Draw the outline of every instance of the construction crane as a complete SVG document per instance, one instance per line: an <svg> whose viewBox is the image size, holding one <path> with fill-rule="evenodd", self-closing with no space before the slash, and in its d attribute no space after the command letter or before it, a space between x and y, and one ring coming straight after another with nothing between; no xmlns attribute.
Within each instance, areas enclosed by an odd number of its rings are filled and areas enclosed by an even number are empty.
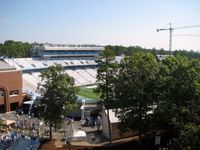
<svg viewBox="0 0 200 150"><path fill-rule="evenodd" d="M169 28L163 28L157 29L157 32L162 31L169 30L169 51L173 50L172 49L172 36L173 30L178 29L192 28L195 28L200 27L200 25L193 25L189 26L175 27L173 28L170 22L169 24Z"/></svg>

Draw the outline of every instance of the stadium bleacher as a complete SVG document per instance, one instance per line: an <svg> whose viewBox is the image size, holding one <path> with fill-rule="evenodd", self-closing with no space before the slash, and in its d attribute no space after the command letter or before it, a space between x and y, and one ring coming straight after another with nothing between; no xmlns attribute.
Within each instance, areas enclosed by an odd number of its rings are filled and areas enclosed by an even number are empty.
<svg viewBox="0 0 200 150"><path fill-rule="evenodd" d="M102 51L104 47L92 45L63 45L45 44L39 47L38 46L33 48L34 53L34 57L28 58L5 58L4 61L10 65L15 67L18 70L22 70L23 86L24 91L26 91L30 92L31 90L35 92L37 89L38 84L41 83L40 72L45 69L49 67L54 65L59 64L64 68L66 73L70 76L74 78L76 86L93 85L96 83L97 67L97 63L95 62L97 54ZM36 55L36 52L38 52L38 55Z"/></svg>

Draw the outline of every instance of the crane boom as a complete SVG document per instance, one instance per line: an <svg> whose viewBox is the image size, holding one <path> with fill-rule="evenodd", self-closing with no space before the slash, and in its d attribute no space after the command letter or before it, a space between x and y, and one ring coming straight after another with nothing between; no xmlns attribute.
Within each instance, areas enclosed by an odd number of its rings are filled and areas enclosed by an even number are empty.
<svg viewBox="0 0 200 150"><path fill-rule="evenodd" d="M173 30L178 29L192 28L195 28L200 27L200 25L193 25L189 26L175 27L173 29L171 23L169 23L169 28L163 28L157 29L157 32L162 31L169 30L169 51L173 50L172 49L172 36Z"/></svg>
<svg viewBox="0 0 200 150"><path fill-rule="evenodd" d="M169 28L165 28L157 29L157 32L167 30L169 30L169 51L173 50L172 49L172 33L174 29L174 27L173 29L170 22L169 25L170 27Z"/></svg>

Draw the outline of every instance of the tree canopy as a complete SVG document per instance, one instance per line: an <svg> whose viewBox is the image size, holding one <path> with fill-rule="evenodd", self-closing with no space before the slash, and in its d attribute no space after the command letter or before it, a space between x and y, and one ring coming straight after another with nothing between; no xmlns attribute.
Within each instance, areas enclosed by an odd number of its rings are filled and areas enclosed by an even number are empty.
<svg viewBox="0 0 200 150"><path fill-rule="evenodd" d="M17 41L7 40L9 41L5 41L4 44L0 44L0 56L11 57L17 58L22 57L22 58L25 57L30 57L30 50L32 46L33 45L27 42L23 42Z"/></svg>
<svg viewBox="0 0 200 150"><path fill-rule="evenodd" d="M146 133L154 135L158 133L162 136L163 143L170 145L174 141L175 145L182 149L192 149L200 145L200 76L200 59L192 59L185 56L178 55L176 56L169 56L160 62L156 59L155 55L149 52L136 52L129 56L125 56L118 64L114 61L112 49L107 49L103 54L102 60L99 63L98 76L97 74L98 82L98 90L102 92L101 97L105 104L109 104L109 108L113 108L115 110L116 114L120 121L120 125L122 133L128 129L138 130L140 137Z"/></svg>
<svg viewBox="0 0 200 150"><path fill-rule="evenodd" d="M117 80L115 90L115 102L117 106L116 112L121 122L122 129L129 129L138 130L140 138L143 133L145 132L148 127L150 119L150 115L149 112L153 110L155 88L154 87L158 72L158 63L154 55L150 53L138 52L131 56L125 58L121 61L120 66L119 72L117 76Z"/></svg>
<svg viewBox="0 0 200 150"><path fill-rule="evenodd" d="M159 75L158 79L159 83L158 84L159 94L158 98L160 103L159 103L157 108L154 114L157 121L157 126L160 130L162 135L169 139L176 138L183 150L184 146L191 146L200 145L200 136L199 138L200 132L200 97L200 60L194 59L190 60L185 57L178 56L176 57L169 57L162 61Z"/></svg>
<svg viewBox="0 0 200 150"><path fill-rule="evenodd" d="M112 100L113 102L114 96L113 97L115 81L115 76L117 72L117 65L115 62L115 57L114 53L111 49L107 48L100 54L100 58L96 61L99 65L97 72L97 88L95 92L96 92L101 95L100 96L100 97L104 104L107 110L107 116L109 132L110 144L112 143L112 139L110 122L109 115L109 109L114 106L113 105Z"/></svg>
<svg viewBox="0 0 200 150"><path fill-rule="evenodd" d="M135 53L140 52L150 52L155 55L165 55L184 56L190 59L195 58L200 58L200 53L198 52L196 52L192 50L186 50L182 49L171 51L166 50L162 49L158 49L154 48L150 49L151 48L146 48L139 46L131 46L127 47L119 45L120 46L116 45L109 45L105 47L111 49L114 53L114 54L118 56L123 55L129 56Z"/></svg>
<svg viewBox="0 0 200 150"><path fill-rule="evenodd" d="M155 55L171 55L178 56L176 55L185 56L189 58L200 58L200 53L196 52L192 50L181 50L169 51L162 49L158 49L154 48L150 49L151 48L146 48L139 46L131 46L127 47L119 45L107 45L106 48L111 50L115 53L114 54L118 56L123 55L129 56L135 53L143 51L144 52L150 52L154 54ZM37 42L31 43L18 41L8 40L3 43L0 43L0 56L12 57L16 58L31 57L30 50L33 46L34 45L42 45L39 43L35 43Z"/></svg>
<svg viewBox="0 0 200 150"><path fill-rule="evenodd" d="M39 86L39 88L43 96L42 100L41 101L41 105L39 109L40 114L39 116L44 119L45 122L49 124L50 128L50 139L52 136L51 128L53 127L57 128L57 126L61 124L63 121L65 116L71 111L76 108L76 101L77 97L76 94L77 90L74 86L74 79L65 74L63 68L59 65L55 65L57 66L52 66L50 67L46 70L41 73L42 82Z"/></svg>
<svg viewBox="0 0 200 150"><path fill-rule="evenodd" d="M111 49L107 48L100 54L99 60L98 58L97 62L99 66L97 70L97 87L96 92L101 95L100 96L101 100L103 100L105 104L109 107L112 105L108 104L113 100L113 92L114 88L115 76L117 72L117 65L115 61L115 57L114 53Z"/></svg>

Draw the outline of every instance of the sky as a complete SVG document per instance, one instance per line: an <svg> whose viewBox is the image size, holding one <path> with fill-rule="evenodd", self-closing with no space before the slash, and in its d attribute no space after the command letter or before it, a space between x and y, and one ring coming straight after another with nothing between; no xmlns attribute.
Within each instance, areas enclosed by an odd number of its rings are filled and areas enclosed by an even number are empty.
<svg viewBox="0 0 200 150"><path fill-rule="evenodd" d="M156 32L156 28L169 28L169 23L172 23L172 27L178 27L196 25L200 25L200 0L0 0L0 44L7 40L13 40L27 42L34 42L45 43L43 42L66 44L87 44L110 45L137 46L136 45L146 48L169 49L169 31ZM200 26L196 28L175 29L173 32L172 45L172 49L183 49L200 51ZM176 36L182 34L196 35L198 36Z"/></svg>

